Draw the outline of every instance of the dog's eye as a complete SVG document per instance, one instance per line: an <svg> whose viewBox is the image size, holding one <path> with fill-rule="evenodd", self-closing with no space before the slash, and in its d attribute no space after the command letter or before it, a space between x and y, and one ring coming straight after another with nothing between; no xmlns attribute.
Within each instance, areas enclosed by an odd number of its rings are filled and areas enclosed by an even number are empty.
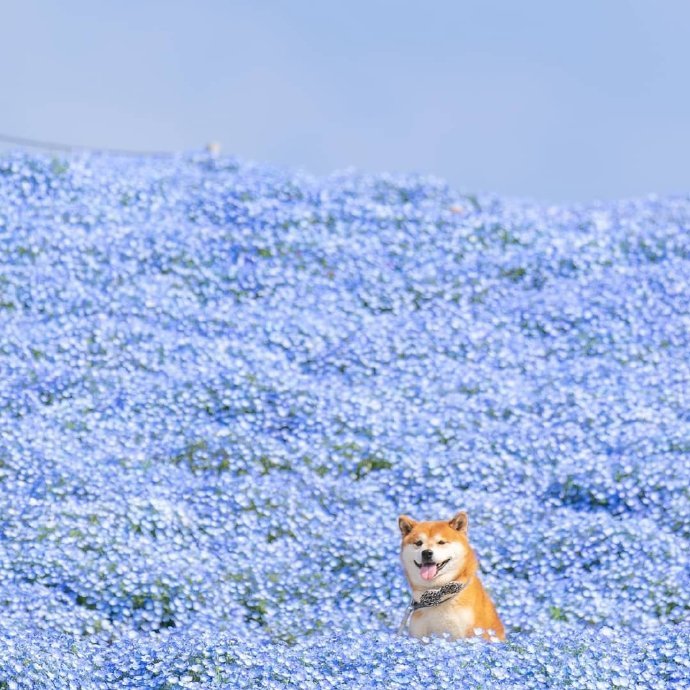
<svg viewBox="0 0 690 690"><path fill-rule="evenodd" d="M443 540L439 540L437 543L437 544L442 545L447 543L447 542Z"/></svg>
<svg viewBox="0 0 690 690"><path fill-rule="evenodd" d="M413 544L418 547L422 545L423 543L422 539L417 541Z"/></svg>

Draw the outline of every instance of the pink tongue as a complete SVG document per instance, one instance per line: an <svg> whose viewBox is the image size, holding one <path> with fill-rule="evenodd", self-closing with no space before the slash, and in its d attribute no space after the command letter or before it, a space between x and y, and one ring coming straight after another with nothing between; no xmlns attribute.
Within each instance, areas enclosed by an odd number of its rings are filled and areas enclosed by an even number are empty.
<svg viewBox="0 0 690 690"><path fill-rule="evenodd" d="M437 572L437 564L429 564L427 565L422 565L420 569L420 573L421 577L425 580L432 580L435 576Z"/></svg>

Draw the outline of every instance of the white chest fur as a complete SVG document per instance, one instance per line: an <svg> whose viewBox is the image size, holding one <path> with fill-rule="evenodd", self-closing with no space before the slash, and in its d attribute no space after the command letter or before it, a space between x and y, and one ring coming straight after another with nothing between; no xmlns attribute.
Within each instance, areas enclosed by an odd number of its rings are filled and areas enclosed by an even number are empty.
<svg viewBox="0 0 690 690"><path fill-rule="evenodd" d="M466 637L471 633L474 626L474 614L471 608L454 606L449 602L435 607L431 607L415 611L411 616L409 628L410 635L417 638L428 636L439 636L446 633L456 638Z"/></svg>

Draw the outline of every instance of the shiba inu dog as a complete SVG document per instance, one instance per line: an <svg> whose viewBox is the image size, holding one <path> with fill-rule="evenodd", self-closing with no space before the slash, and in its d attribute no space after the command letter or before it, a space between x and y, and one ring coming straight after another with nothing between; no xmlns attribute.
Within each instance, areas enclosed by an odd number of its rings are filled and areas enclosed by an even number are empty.
<svg viewBox="0 0 690 690"><path fill-rule="evenodd" d="M450 521L426 521L418 522L405 515L398 517L398 523L402 537L401 550L401 559L404 571L412 592L412 601L400 629L405 627L409 616L409 634L418 638L446 633L455 638L474 637L481 628L480 634L487 639L505 640L504 629L492 601L479 580L477 558L468 540L468 514L461 510Z"/></svg>

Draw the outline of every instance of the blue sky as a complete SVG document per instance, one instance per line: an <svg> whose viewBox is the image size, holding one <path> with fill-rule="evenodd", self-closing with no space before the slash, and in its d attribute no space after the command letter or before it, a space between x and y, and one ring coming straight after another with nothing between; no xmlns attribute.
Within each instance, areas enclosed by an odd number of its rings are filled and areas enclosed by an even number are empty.
<svg viewBox="0 0 690 690"><path fill-rule="evenodd" d="M574 3L548 1L438 0L429 3L379 0L254 2L150 0L107 2L72 0L3 0L0 27L0 133L92 146L173 150L199 148L212 139L222 142L224 152L259 161L299 167L320 175L349 165L371 171L417 171L438 174L462 191L489 191L556 202L619 198L650 193L686 193L690 191L690 40L690 3L685 0L586 0Z"/></svg>

